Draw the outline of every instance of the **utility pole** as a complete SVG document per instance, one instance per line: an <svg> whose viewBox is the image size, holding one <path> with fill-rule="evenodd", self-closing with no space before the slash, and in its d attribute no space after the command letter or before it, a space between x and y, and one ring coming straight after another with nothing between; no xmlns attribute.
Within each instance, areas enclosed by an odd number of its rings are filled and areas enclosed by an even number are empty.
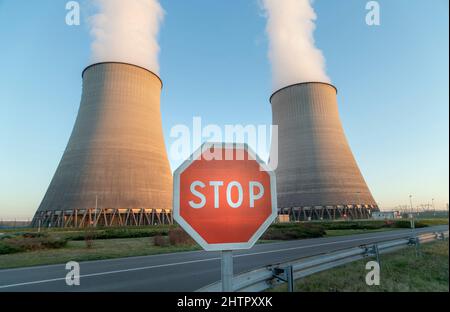
<svg viewBox="0 0 450 312"><path fill-rule="evenodd" d="M412 215L413 212L413 208L412 199L412 195L409 195L410 203L411 211L410 209Z"/></svg>

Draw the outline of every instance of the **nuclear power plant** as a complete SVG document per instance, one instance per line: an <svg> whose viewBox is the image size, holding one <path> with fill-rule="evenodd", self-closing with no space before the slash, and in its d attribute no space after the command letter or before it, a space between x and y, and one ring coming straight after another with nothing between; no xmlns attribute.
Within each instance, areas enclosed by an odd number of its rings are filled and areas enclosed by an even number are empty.
<svg viewBox="0 0 450 312"><path fill-rule="evenodd" d="M160 103L162 82L158 76L145 68L125 63L105 62L89 66L83 72L83 93L77 119L67 146L56 172L32 222L32 226L75 227L100 226L137 226L173 223L172 212L172 177L163 136ZM296 221L317 219L370 218L371 212L379 210L361 173L349 146L339 117L336 88L330 84L317 82L293 84L276 92L271 97L274 125L278 125L278 166L276 170L279 212Z"/></svg>
<svg viewBox="0 0 450 312"><path fill-rule="evenodd" d="M82 99L74 128L65 151L48 189L34 217L32 226L70 227L147 225L172 223L172 177L163 137L160 103L162 82L158 76L146 69L131 64L109 62L91 65L84 70Z"/></svg>
<svg viewBox="0 0 450 312"><path fill-rule="evenodd" d="M281 214L289 214L291 220L301 221L305 220L349 218L355 219L364 218L369 218L372 211L380 211L359 169L348 143L340 120L337 101L337 89L330 84L313 82L292 85L275 92L271 98L273 114L273 124L278 126L278 166L276 170L278 198L278 207Z"/></svg>

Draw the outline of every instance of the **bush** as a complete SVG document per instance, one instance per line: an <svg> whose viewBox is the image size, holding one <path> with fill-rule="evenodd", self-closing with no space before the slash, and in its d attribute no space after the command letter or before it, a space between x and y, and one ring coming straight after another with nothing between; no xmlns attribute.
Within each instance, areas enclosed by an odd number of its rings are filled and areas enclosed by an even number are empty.
<svg viewBox="0 0 450 312"><path fill-rule="evenodd" d="M158 235L154 237L154 244L155 246L164 247L168 247L169 245L169 241L167 237L160 235Z"/></svg>
<svg viewBox="0 0 450 312"><path fill-rule="evenodd" d="M136 228L118 228L96 229L92 229L93 232L95 232L95 239L113 239L128 238L132 238L153 237L158 235L167 236L170 228L172 228L168 226L160 226L156 227ZM81 232L67 233L66 236L69 240L79 241L85 239L85 233Z"/></svg>
<svg viewBox="0 0 450 312"><path fill-rule="evenodd" d="M31 251L45 249L56 249L65 247L67 245L67 241L65 238L45 235L44 234L34 235L29 235L21 234L23 235L10 238L2 239L0 242L0 254L7 254L27 251Z"/></svg>
<svg viewBox="0 0 450 312"><path fill-rule="evenodd" d="M360 221L354 220L356 221L334 221L314 222L314 224L319 224L323 226L327 230L375 230L385 228L410 228L410 220L372 220L368 221L366 220ZM416 227L420 228L428 226L423 222L416 220Z"/></svg>
<svg viewBox="0 0 450 312"><path fill-rule="evenodd" d="M170 244L174 246L185 245L195 245L194 241L185 231L180 228L175 228L177 229L170 229L168 235Z"/></svg>
<svg viewBox="0 0 450 312"><path fill-rule="evenodd" d="M396 228L411 228L411 221L409 220L396 220L394 226ZM428 227L428 225L421 221L419 221L415 220L415 228L421 228Z"/></svg>
<svg viewBox="0 0 450 312"><path fill-rule="evenodd" d="M18 233L18 235L23 237L26 238L35 238L48 237L48 234L42 233L31 232L28 232L24 233Z"/></svg>
<svg viewBox="0 0 450 312"><path fill-rule="evenodd" d="M384 221L380 220L381 221L337 221L321 222L320 224L325 227L326 230L358 230L363 229L372 230L379 229L391 226Z"/></svg>
<svg viewBox="0 0 450 312"><path fill-rule="evenodd" d="M275 224L270 227L262 237L262 239L267 240L289 240L309 238L315 238L322 237L326 234L323 226L317 224L307 223L291 223L287 224Z"/></svg>
<svg viewBox="0 0 450 312"><path fill-rule="evenodd" d="M44 248L53 249L59 249L64 247L67 245L67 241L65 238L61 237L56 237L52 236L48 238L46 238L41 240L41 243Z"/></svg>
<svg viewBox="0 0 450 312"><path fill-rule="evenodd" d="M11 238L15 237L15 235L9 234L4 234L0 235L0 241L3 239Z"/></svg>
<svg viewBox="0 0 450 312"><path fill-rule="evenodd" d="M16 253L23 251L19 247L12 245L9 244L3 241L0 241L0 255Z"/></svg>
<svg viewBox="0 0 450 312"><path fill-rule="evenodd" d="M87 228L85 232L84 239L86 246L87 249L91 249L93 246L93 242L96 237L96 235L95 230L91 228Z"/></svg>

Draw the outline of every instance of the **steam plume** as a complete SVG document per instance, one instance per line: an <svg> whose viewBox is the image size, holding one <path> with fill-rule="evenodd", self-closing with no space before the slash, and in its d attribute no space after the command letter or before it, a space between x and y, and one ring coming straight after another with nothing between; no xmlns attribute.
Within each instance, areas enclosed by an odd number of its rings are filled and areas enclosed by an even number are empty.
<svg viewBox="0 0 450 312"><path fill-rule="evenodd" d="M93 38L91 59L91 63L106 62L110 61L131 63L148 69L159 75L159 67L158 56L160 48L158 42L158 35L161 23L165 14L158 0L91 0L98 8L98 13L91 17L90 23L91 27L91 35Z"/></svg>
<svg viewBox="0 0 450 312"><path fill-rule="evenodd" d="M315 41L313 35L315 28L316 13L312 7L312 0L262 0L262 4L266 12L267 18L267 32L269 39L270 45L269 57L272 64L273 80L274 89L276 90L293 84L305 82L331 82L325 71L325 60L322 52L315 47Z"/></svg>

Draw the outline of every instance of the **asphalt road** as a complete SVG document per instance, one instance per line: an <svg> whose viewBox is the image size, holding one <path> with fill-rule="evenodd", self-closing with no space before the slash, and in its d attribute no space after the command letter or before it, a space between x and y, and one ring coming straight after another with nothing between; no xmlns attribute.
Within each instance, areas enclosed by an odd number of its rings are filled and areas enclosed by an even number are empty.
<svg viewBox="0 0 450 312"><path fill-rule="evenodd" d="M220 253L214 252L195 251L169 254L84 262L80 263L81 269L81 286L67 286L65 280L67 272L64 265L56 265L0 270L0 292L64 292L68 291L99 292L106 292L189 291L194 291L220 279ZM411 236L411 230L396 230L392 231L348 236L312 239L257 245L250 250L234 252L234 267L235 273L239 273L273 264L294 260L302 257L311 256L370 243L407 237ZM448 226L438 226L416 230L417 233L432 232L448 230Z"/></svg>

